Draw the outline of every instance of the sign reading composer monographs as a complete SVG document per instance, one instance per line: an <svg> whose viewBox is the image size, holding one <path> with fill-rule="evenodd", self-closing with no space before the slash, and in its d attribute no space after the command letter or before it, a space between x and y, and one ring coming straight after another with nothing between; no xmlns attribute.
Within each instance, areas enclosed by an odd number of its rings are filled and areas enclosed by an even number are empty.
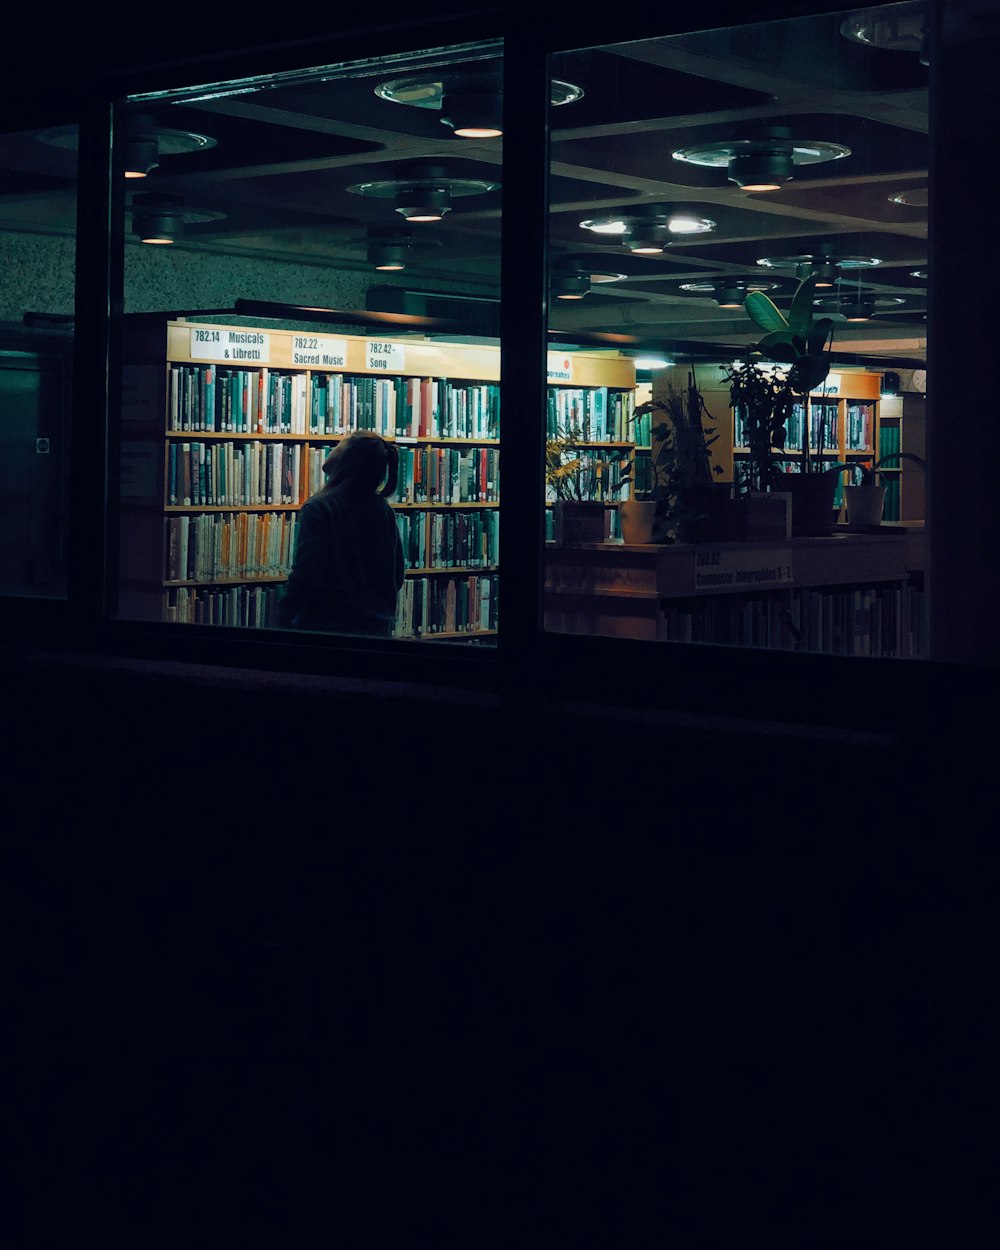
<svg viewBox="0 0 1000 1250"><path fill-rule="evenodd" d="M708 547L695 553L695 575L694 584L696 590L731 590L762 589L793 581L792 548L777 548L764 552L757 548L744 551Z"/></svg>

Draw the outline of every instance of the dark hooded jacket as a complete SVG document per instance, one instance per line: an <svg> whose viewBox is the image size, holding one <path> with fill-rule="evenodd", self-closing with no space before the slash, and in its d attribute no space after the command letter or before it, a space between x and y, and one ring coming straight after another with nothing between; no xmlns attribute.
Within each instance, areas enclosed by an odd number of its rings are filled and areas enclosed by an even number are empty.
<svg viewBox="0 0 1000 1250"><path fill-rule="evenodd" d="M387 501L372 490L344 481L316 493L301 507L293 567L277 607L278 626L352 633L387 635L393 630L398 592L404 581L404 561L396 518Z"/></svg>

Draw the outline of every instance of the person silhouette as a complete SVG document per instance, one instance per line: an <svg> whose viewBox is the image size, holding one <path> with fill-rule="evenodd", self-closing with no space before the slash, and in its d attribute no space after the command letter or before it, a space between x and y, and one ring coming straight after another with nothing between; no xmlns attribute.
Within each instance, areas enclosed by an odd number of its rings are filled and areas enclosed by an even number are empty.
<svg viewBox="0 0 1000 1250"><path fill-rule="evenodd" d="M395 623L397 595L404 581L404 558L395 514L386 499L395 492L398 480L398 450L395 444L370 431L355 431L338 442L322 466L327 483L306 501L301 508L292 568L277 606L278 627L390 637Z"/></svg>

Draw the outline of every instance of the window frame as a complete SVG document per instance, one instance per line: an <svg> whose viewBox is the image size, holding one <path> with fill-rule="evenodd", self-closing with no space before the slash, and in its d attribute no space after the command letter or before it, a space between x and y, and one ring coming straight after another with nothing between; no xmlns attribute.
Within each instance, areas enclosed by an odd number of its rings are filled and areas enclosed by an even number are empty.
<svg viewBox="0 0 1000 1250"><path fill-rule="evenodd" d="M547 143L547 66L549 54L608 42L608 18L575 19L572 28L554 18L503 10L385 30L352 31L301 44L217 56L195 66L132 71L89 84L75 97L81 123L72 498L69 602L4 604L4 614L14 633L45 643L126 655L291 672L345 675L515 694L525 692L592 703L873 728L900 727L910 700L925 701L974 687L993 671L965 644L954 660L892 660L769 653L739 649L550 634L542 628L543 549L539 509L517 509L513 498L541 499L543 423L508 422L500 452L508 503L501 510L505 605L495 651L337 638L291 637L280 631L184 627L109 619L106 609L114 531L109 486L113 479L114 378L123 280L112 242L121 227L122 203L110 175L117 118L128 96L178 85L178 73L191 84L296 68L481 39L502 40L506 91L506 152L518 151L518 179L504 178L501 248L501 330L505 387L543 403L545 386ZM961 74L952 57L932 66L932 178L956 172L944 148L959 123L933 104ZM954 366L959 345L936 342L933 326L948 324L941 312L948 289L944 281L930 294L929 376ZM615 16L614 42L683 32L691 22L640 17L624 22ZM735 4L717 3L706 16L702 27L721 27L763 20ZM768 21L841 10L843 3L774 3ZM930 253L946 272L946 255L932 217ZM956 395L981 393L981 382L960 377ZM955 469L937 448L942 486ZM933 0L934 29L941 31L943 5ZM997 511L996 490L987 507Z"/></svg>

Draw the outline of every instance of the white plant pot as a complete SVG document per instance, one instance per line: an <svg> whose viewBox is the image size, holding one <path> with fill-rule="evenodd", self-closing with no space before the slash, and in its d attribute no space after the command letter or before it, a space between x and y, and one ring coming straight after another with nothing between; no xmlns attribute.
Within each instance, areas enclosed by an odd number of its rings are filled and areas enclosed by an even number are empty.
<svg viewBox="0 0 1000 1250"><path fill-rule="evenodd" d="M886 491L885 485L844 485L844 492L848 525L878 527L881 523Z"/></svg>
<svg viewBox="0 0 1000 1250"><path fill-rule="evenodd" d="M626 500L619 505L619 517L622 541L627 544L648 544L652 542L657 506L657 501L633 500Z"/></svg>

